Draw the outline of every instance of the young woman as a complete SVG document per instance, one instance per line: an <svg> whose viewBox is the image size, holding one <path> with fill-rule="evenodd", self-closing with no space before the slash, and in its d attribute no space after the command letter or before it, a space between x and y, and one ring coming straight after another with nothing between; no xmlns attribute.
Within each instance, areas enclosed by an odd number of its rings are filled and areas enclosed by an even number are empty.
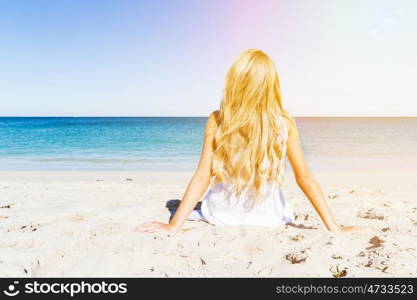
<svg viewBox="0 0 417 300"><path fill-rule="evenodd" d="M309 199L328 230L335 232L354 230L358 228L339 226L334 219L319 184L306 164L300 144L299 134L295 122L283 108L281 98L278 75L270 58L261 51L253 49L243 52L227 73L223 98L220 109L210 115L206 125L204 143L200 161L178 208L168 224L157 222L143 223L134 230L138 232L153 232L157 230L177 232L188 218L207 189L211 185L202 202L200 214L205 221L221 226L246 225L256 225L276 227L293 221L293 212L286 202L280 189L282 183L286 154L290 162L298 185Z"/></svg>

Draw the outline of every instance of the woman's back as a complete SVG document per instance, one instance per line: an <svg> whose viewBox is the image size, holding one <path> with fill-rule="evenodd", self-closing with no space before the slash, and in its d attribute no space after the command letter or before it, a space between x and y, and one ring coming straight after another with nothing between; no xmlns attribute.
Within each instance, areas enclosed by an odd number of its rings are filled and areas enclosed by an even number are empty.
<svg viewBox="0 0 417 300"><path fill-rule="evenodd" d="M294 217L292 210L285 200L279 184L276 180L270 180L266 185L261 199L257 198L256 192L253 186L248 186L238 195L233 183L216 182L208 191L203 199L201 209L203 217L209 222L216 225L255 225L272 227L276 227L282 224L292 222ZM279 117L278 121L282 124L277 127L281 128L280 134L283 141L283 150L285 156L286 141L288 136L288 132L283 117ZM285 159L280 162L283 166L279 169L282 174L284 171Z"/></svg>

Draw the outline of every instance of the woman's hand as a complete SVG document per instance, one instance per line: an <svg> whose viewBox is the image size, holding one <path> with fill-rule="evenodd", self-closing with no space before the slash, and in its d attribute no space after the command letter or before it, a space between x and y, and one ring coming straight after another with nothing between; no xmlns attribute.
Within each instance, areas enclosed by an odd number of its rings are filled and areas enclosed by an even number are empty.
<svg viewBox="0 0 417 300"><path fill-rule="evenodd" d="M357 231L361 231L365 230L365 227L355 226L337 226L337 227L330 229L329 230L329 231L334 232L348 232Z"/></svg>
<svg viewBox="0 0 417 300"><path fill-rule="evenodd" d="M155 222L149 222L143 223L138 226L134 229L135 232L142 233L152 233L158 231L165 231L174 233L178 231L178 229L174 227L170 224L154 221Z"/></svg>

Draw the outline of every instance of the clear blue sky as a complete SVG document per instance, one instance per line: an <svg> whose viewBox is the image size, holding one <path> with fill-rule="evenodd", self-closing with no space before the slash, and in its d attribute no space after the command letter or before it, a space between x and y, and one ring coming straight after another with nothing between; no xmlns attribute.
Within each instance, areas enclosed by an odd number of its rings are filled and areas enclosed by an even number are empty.
<svg viewBox="0 0 417 300"><path fill-rule="evenodd" d="M102 0L0 1L0 116L48 115L57 116L170 116L208 115L220 102L225 72L240 52L248 48L258 48L267 52L274 60L281 78L285 106L294 115L417 115L417 1L409 0L390 1L382 0L347 1L343 0L298 0L294 1L204 0L195 1L161 0L150 1Z"/></svg>

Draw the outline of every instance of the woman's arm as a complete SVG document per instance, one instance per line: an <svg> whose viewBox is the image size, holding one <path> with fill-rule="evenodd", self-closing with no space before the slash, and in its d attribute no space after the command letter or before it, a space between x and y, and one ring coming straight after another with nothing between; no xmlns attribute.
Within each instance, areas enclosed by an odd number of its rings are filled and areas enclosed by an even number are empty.
<svg viewBox="0 0 417 300"><path fill-rule="evenodd" d="M329 231L349 231L357 229L356 227L342 227L337 224L332 214L321 188L315 177L309 169L304 158L300 142L300 138L296 124L292 119L287 121L287 128L289 128L287 143L287 155L290 162L298 185L310 201L322 220L324 224Z"/></svg>
<svg viewBox="0 0 417 300"><path fill-rule="evenodd" d="M168 224L157 222L150 222L139 225L135 230L137 232L153 232L157 230L164 230L172 232L176 232L180 229L203 195L210 183L211 171L211 164L213 152L212 144L215 130L217 126L216 119L216 112L213 112L209 117L206 125L203 149L198 166L187 188L182 200L174 216Z"/></svg>

